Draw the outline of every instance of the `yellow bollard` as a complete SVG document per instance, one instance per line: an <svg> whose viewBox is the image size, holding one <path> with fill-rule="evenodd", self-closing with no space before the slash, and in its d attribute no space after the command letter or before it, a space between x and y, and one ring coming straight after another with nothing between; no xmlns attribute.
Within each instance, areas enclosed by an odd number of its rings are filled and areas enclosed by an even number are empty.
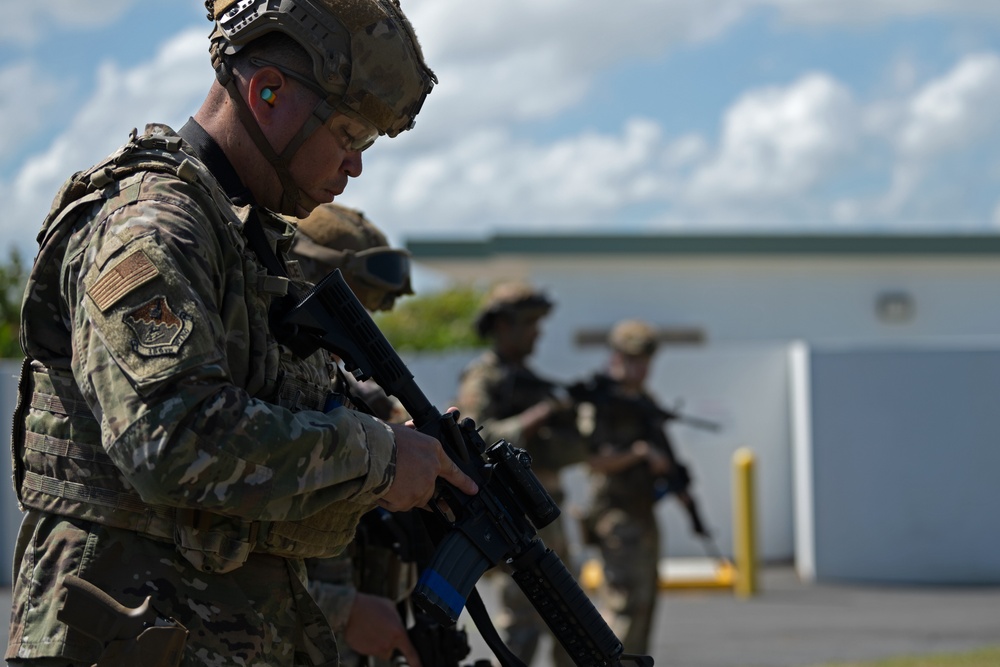
<svg viewBox="0 0 1000 667"><path fill-rule="evenodd" d="M737 450L733 456L734 481L733 496L734 507L733 538L736 573L734 584L734 592L738 597L747 598L757 594L757 572L755 494L754 476L755 458L751 449L745 447Z"/></svg>

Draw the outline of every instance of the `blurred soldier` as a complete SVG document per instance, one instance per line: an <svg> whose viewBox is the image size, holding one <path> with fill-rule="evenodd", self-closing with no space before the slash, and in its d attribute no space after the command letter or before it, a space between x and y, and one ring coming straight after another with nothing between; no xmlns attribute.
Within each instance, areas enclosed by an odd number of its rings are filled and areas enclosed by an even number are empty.
<svg viewBox="0 0 1000 667"><path fill-rule="evenodd" d="M491 342L491 348L468 366L462 374L457 402L461 415L472 418L483 427L482 436L488 444L502 438L528 451L532 458L531 468L558 504L564 500L559 478L560 467L586 460L586 446L576 427L576 412L567 401L556 398L556 385L536 374L525 362L533 352L540 332L539 323L550 311L554 304L542 293L524 282L504 282L495 286L487 296L476 323L478 334ZM506 632L505 640L509 648L526 663L530 664L540 638L548 629L523 594L511 580L505 577L500 582L502 601L506 608L499 624ZM570 563L568 543L558 519L538 532L544 543L555 551L565 563ZM553 640L553 660L558 667L574 664L559 643Z"/></svg>
<svg viewBox="0 0 1000 667"><path fill-rule="evenodd" d="M602 390L593 392L591 398L594 408L593 453L589 461L596 478L592 511L588 522L591 534L600 548L604 565L606 604L612 615L609 623L623 641L626 652L643 652L647 650L658 587L659 529L654 513L656 477L666 472L668 463L664 454L653 446L648 420L614 409L625 399L649 398L644 386L656 347L655 331L647 324L633 319L616 324L609 336L611 355L605 374L598 374L591 383Z"/></svg>
<svg viewBox="0 0 1000 667"><path fill-rule="evenodd" d="M595 479L593 507L587 521L588 538L599 545L604 564L606 606L611 614L609 623L623 642L626 653L646 654L658 590L658 567L660 552L660 534L654 511L657 481L671 471L671 455L665 445L662 420L654 420L655 404L644 387L657 344L654 328L643 321L626 320L615 325L609 335L610 359L605 373L600 373L588 382L588 399L593 405L594 430L591 438L594 450L589 460Z"/></svg>
<svg viewBox="0 0 1000 667"><path fill-rule="evenodd" d="M399 650L412 667L420 667L420 662L396 605L407 596L415 582L414 563L404 563L390 550L368 540L364 519L359 535L344 554L336 557L308 559L309 589L337 634L341 663L348 666L370 664L369 656L380 659L379 664L388 664L394 650ZM347 283L369 311L390 310L398 297L412 293L410 286L409 255L406 251L390 248L384 234L359 211L331 203L318 206L308 217L298 221L291 254L308 281L316 283L332 271L340 269ZM360 398L373 414L388 421L404 421L405 413L395 400L387 395L371 380L359 384L348 372L338 372L335 380L349 401Z"/></svg>
<svg viewBox="0 0 1000 667"><path fill-rule="evenodd" d="M38 236L40 246L22 304L21 343L26 356L13 423L14 488L26 512L15 548L11 622L6 659L13 664L70 667L107 663L102 643L58 619L68 575L77 575L126 607L139 607L147 597L157 615L178 621L188 632L180 664L284 667L338 664L334 635L307 591L303 557L335 555L349 543L361 516L376 505L399 511L427 504L441 475L471 494L476 488L432 438L343 407L323 412L330 386L325 353L300 357L279 342L269 311L290 289L282 264L291 230L276 213L303 216L341 192L361 171L361 153L381 135L395 136L410 127L434 81L406 18L392 0L220 0L206 3L213 26L210 51L217 78L196 115L178 133L163 125L150 125L109 158L73 176L60 190ZM155 651L140 651L143 667L165 664ZM95 615L112 607L95 604Z"/></svg>

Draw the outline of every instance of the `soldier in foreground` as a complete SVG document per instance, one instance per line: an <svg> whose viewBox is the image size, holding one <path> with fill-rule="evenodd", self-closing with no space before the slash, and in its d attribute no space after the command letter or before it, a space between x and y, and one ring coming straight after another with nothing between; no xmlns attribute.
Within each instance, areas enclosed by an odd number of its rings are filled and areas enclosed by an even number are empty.
<svg viewBox="0 0 1000 667"><path fill-rule="evenodd" d="M460 413L482 425L483 438L488 442L503 438L526 449L532 458L531 469L558 505L564 499L558 472L561 467L586 460L586 446L576 427L576 413L569 403L556 398L555 384L537 375L526 363L533 351L540 332L539 324L554 305L544 294L527 284L519 282L504 282L495 286L487 296L476 323L478 334L491 342L491 348L468 366L462 374L457 401ZM549 630L519 589L507 577L498 580L505 611L499 624L505 631L507 646L526 663L530 664L539 640ZM567 563L570 549L559 520L538 531L541 539ZM559 667L574 664L558 642L553 642L553 661Z"/></svg>
<svg viewBox="0 0 1000 667"><path fill-rule="evenodd" d="M657 345L654 329L644 321L626 320L614 326L609 335L611 354L607 369L590 380L589 400L594 406L593 452L589 460L595 479L593 508L587 522L590 539L597 542L603 559L609 624L622 641L626 652L643 653L647 652L657 596L660 532L654 512L656 479L669 472L671 462L666 452L654 445L663 437L652 430L663 425L643 417L639 411L616 409L623 405L638 405L641 400L653 403L644 386Z"/></svg>
<svg viewBox="0 0 1000 667"><path fill-rule="evenodd" d="M434 81L406 18L392 0L252 0L207 2L214 28L210 48L217 79L196 116L179 131L153 124L105 161L72 177L60 191L44 224L23 304L21 342L26 356L14 426L15 491L27 510L15 551L12 615L6 659L16 665L91 665L101 660L101 644L57 619L68 575L78 576L130 608L149 598L159 616L172 618L188 630L180 665L337 665L337 648L328 622L307 592L303 557L334 555L350 541L361 515L376 505L400 511L428 503L439 475L469 494L478 491L433 438L342 407L324 413L330 383L325 353L299 358L277 342L268 317L290 286L281 264L292 230L275 212L301 217L338 194L361 172L361 153L378 137L408 130Z"/></svg>

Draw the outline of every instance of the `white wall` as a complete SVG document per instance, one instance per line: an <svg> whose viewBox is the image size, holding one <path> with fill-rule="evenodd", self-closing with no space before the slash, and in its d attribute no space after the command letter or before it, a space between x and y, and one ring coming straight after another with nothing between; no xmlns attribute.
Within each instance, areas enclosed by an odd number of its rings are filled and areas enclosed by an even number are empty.
<svg viewBox="0 0 1000 667"><path fill-rule="evenodd" d="M988 345L869 346L817 347L799 355L807 392L797 406L799 422L812 425L796 434L809 439L796 441L799 544L796 567L804 579L908 583L1000 584L1000 445L1000 340Z"/></svg>
<svg viewBox="0 0 1000 667"><path fill-rule="evenodd" d="M915 257L891 256L741 257L587 257L575 259L545 256L514 262L504 258L484 260L469 265L442 263L437 267L463 279L477 279L487 284L498 276L524 277L545 288L558 302L546 327L552 337L542 342L543 349L566 344L580 326L609 326L621 318L641 316L658 325L702 326L710 342L785 341L801 339L811 343L846 341L885 341L952 336L988 336L1000 334L1000 262L990 258L953 256ZM882 292L902 290L912 295L916 316L906 324L887 324L876 318L875 301Z"/></svg>
<svg viewBox="0 0 1000 667"><path fill-rule="evenodd" d="M8 435L7 444L7 452L0 455L0 585L10 585L11 577L13 552L21 516L14 493L12 483L11 456L9 452L9 439L11 432L11 420L17 399L17 385L20 368L20 361L0 360L0 429Z"/></svg>

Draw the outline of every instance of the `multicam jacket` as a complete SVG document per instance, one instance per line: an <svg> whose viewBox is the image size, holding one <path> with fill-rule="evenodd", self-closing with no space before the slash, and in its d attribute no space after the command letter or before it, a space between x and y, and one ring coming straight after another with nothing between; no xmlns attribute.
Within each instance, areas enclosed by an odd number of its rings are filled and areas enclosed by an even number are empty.
<svg viewBox="0 0 1000 667"><path fill-rule="evenodd" d="M628 408L639 403L636 397L652 403L653 399L645 392L634 398L624 398L620 383L601 372L591 380L591 386L597 388L590 394L594 411L594 430L592 438L594 448L610 447L614 452L627 452L637 440L655 442L663 438L662 424L653 422L639 410ZM612 509L620 509L635 520L652 521L655 503L655 476L646 462L642 461L617 473L595 474L593 510L595 516Z"/></svg>
<svg viewBox="0 0 1000 667"><path fill-rule="evenodd" d="M287 278L268 275L244 237L244 223L255 214L280 255L291 236L285 222L256 206L235 204L220 184L220 168L231 183L236 175L225 158L215 159L211 173L192 147L167 127L152 125L100 165L71 179L60 192L39 236L40 248L22 307L22 345L27 356L14 423L15 490L27 513L15 556L15 584L8 659L56 656L92 664L101 647L55 620L64 575L76 573L131 607L152 594L154 607L184 624L191 633L183 664L271 665L336 664L336 651L329 628L305 591L301 557L335 555L350 541L360 516L386 491L394 476L395 446L390 429L381 421L342 407L323 413L331 373L324 352L300 360L276 341L268 321L269 308L287 289Z"/></svg>

